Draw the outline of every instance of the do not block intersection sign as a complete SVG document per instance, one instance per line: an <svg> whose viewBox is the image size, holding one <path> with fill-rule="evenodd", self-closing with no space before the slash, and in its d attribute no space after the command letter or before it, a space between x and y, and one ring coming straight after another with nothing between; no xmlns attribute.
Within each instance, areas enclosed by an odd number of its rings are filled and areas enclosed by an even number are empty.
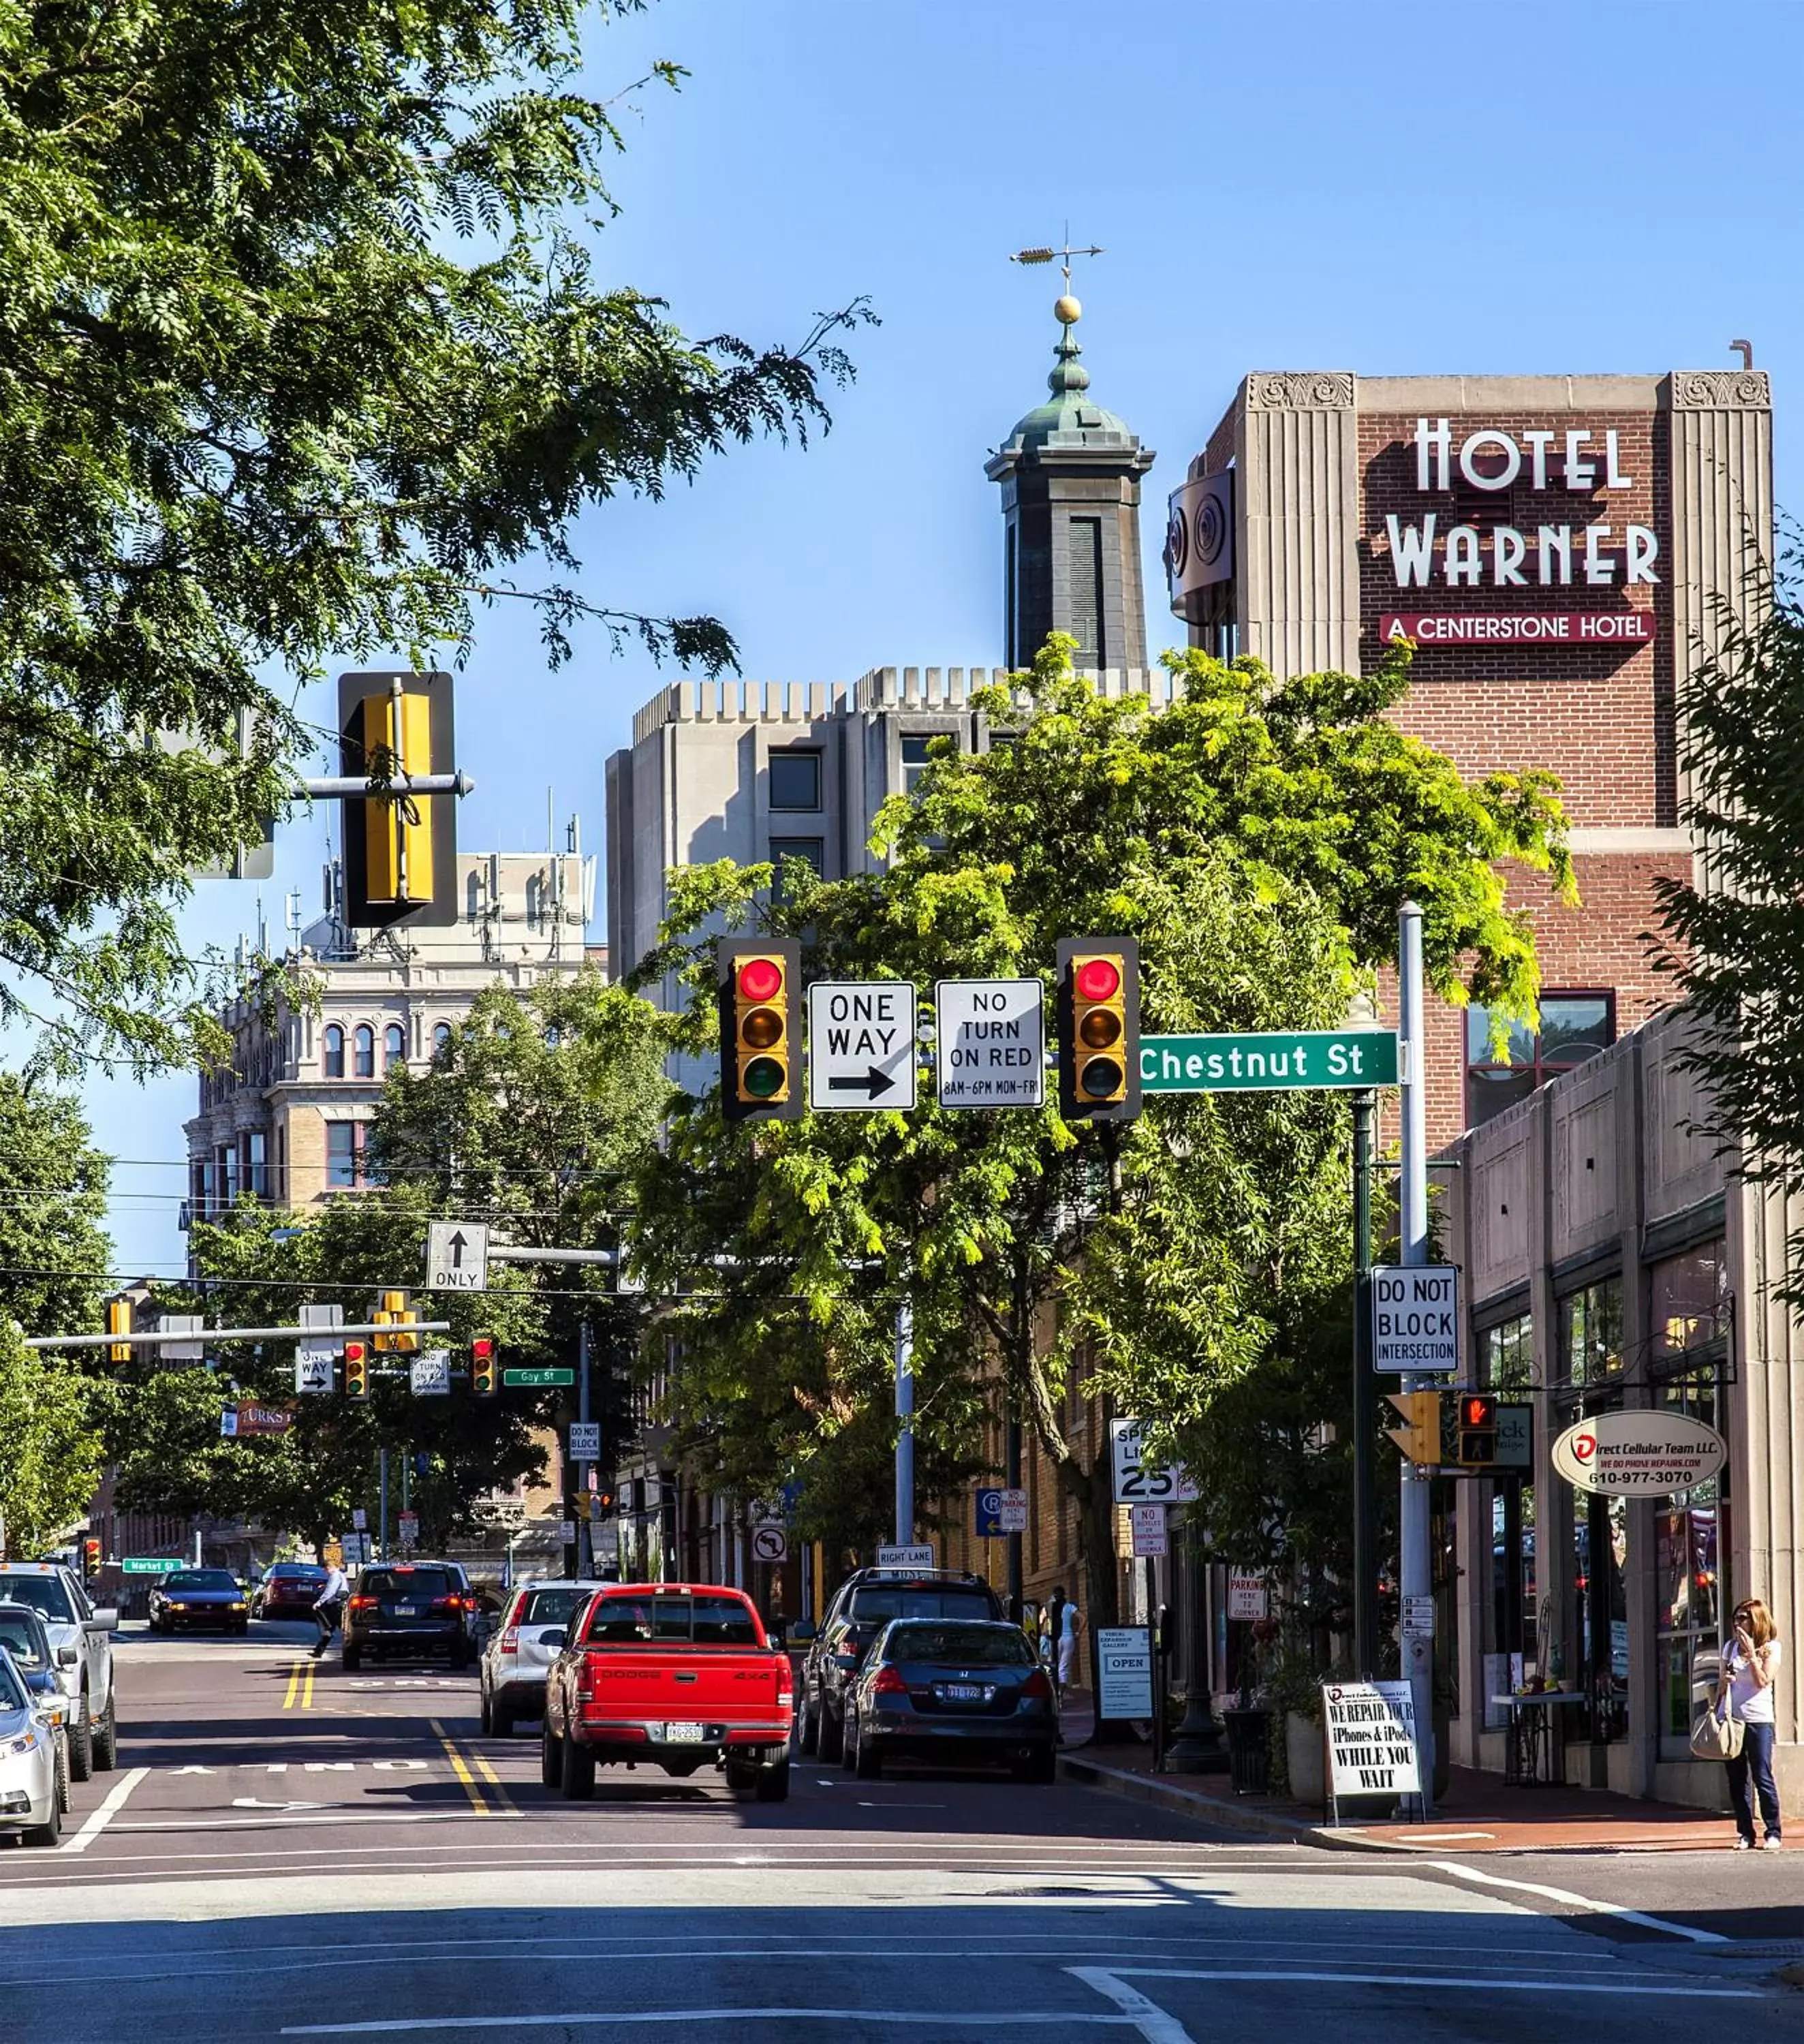
<svg viewBox="0 0 1804 2044"><path fill-rule="evenodd" d="M1377 1372L1454 1376L1459 1370L1458 1270L1453 1266L1380 1266L1371 1273L1371 1293L1373 1322L1372 1366Z"/></svg>

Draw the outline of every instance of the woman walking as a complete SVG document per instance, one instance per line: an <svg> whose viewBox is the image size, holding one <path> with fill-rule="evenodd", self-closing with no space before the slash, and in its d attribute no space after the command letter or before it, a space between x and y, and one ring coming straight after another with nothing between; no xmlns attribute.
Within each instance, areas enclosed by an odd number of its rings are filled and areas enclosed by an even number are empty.
<svg viewBox="0 0 1804 2044"><path fill-rule="evenodd" d="M1740 1751L1725 1762L1738 1835L1736 1850L1752 1850L1756 1844L1754 1809L1750 1793L1750 1777L1764 1830L1764 1849L1775 1851L1781 1847L1781 1820L1772 1768L1775 1731L1774 1685L1783 1654L1769 1608L1760 1600L1750 1598L1738 1604L1733 1614L1733 1640L1724 1662L1718 1706L1741 1721L1744 1735Z"/></svg>

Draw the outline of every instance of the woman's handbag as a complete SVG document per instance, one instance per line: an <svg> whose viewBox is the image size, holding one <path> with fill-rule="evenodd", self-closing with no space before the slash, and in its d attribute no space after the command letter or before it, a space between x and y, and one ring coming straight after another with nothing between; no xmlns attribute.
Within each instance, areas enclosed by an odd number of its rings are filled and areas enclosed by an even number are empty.
<svg viewBox="0 0 1804 2044"><path fill-rule="evenodd" d="M1717 1704L1709 1705L1692 1728L1689 1747L1693 1756L1704 1761L1726 1762L1741 1755L1745 1732L1743 1722L1733 1714L1733 1699L1725 1687L1721 1697L1720 1714Z"/></svg>

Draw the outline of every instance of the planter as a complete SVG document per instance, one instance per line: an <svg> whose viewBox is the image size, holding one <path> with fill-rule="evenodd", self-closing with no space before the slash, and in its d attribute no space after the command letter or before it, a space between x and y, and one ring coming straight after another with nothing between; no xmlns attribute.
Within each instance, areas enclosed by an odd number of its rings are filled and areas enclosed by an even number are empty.
<svg viewBox="0 0 1804 2044"><path fill-rule="evenodd" d="M1230 1709L1222 1713L1226 1731L1231 1781L1236 1794L1269 1794L1269 1746L1270 1713L1262 1709Z"/></svg>
<svg viewBox="0 0 1804 2044"><path fill-rule="evenodd" d="M1285 1714L1284 1729L1286 1762L1292 1800L1318 1808L1326 1805L1326 1788L1322 1726L1311 1717L1294 1712Z"/></svg>

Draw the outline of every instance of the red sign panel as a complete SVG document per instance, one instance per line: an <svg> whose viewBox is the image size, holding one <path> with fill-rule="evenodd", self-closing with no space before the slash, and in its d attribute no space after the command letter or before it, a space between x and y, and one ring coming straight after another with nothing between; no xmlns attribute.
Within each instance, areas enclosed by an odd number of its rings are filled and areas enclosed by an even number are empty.
<svg viewBox="0 0 1804 2044"><path fill-rule="evenodd" d="M259 1434L277 1435L286 1433L294 1424L295 1415L292 1410L261 1405L255 1403L240 1403L236 1410L236 1431L240 1435Z"/></svg>
<svg viewBox="0 0 1804 2044"><path fill-rule="evenodd" d="M1380 620L1380 637L1388 642L1408 639L1420 646L1451 645L1469 646L1499 645L1594 646L1649 644L1656 637L1656 620L1652 609L1569 613L1547 613L1527 611L1384 613Z"/></svg>

